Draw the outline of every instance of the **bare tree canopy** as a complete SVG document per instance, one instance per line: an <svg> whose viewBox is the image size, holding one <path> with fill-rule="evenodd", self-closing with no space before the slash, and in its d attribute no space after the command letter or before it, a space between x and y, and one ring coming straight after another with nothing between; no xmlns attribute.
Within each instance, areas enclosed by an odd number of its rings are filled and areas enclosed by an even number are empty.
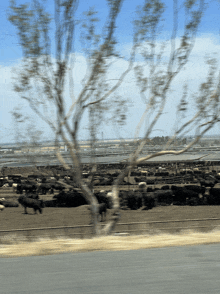
<svg viewBox="0 0 220 294"><path fill-rule="evenodd" d="M118 49L120 42L117 36L117 21L123 11L124 0L107 0L108 14L103 25L100 20L95 7L90 7L80 18L77 11L80 0L54 0L54 14L47 12L47 1L39 0L33 0L26 4L18 5L15 0L11 0L9 19L17 29L18 38L23 51L22 65L18 71L15 82L15 91L28 102L30 107L51 127L55 135L55 142L58 146L61 139L68 147L73 166L75 180L82 191L86 200L91 206L95 235L107 234L112 231L120 217L119 192L119 186L122 181L136 165L152 158L167 154L180 154L185 152L219 121L219 76L215 58L211 57L207 59L208 68L207 79L201 83L199 90L192 96L195 110L191 116L187 115L189 93L187 83L183 85L182 95L176 95L177 111L179 119L173 134L159 152L140 157L142 151L162 115L170 97L170 91L175 79L184 69L190 57L205 10L204 0L184 1L173 0L172 7L168 7L172 12L172 31L167 41L161 38L163 24L170 15L166 14L167 4L161 0L144 0L131 19L133 26L133 38L129 57L125 57ZM83 119L86 112L89 118L88 125L90 132L90 140L94 143L97 138L97 132L111 112L111 123L125 124L128 106L126 98L118 90L130 73L135 79L139 91L136 95L141 97L145 104L141 119L136 124L136 132L133 137L137 140L135 152L131 153L127 161L127 166L119 175L113 184L111 196L113 205L111 219L102 229L98 221L98 202L91 189L83 180L79 146L79 135ZM86 58L87 69L81 84L81 91L76 95L74 88L74 82L73 71L75 64L74 60L76 48L80 43L82 55ZM176 138L183 138L188 131L194 129L196 133L195 139L179 151L171 149ZM113 65L119 61L123 64L113 80L109 78ZM57 147L57 157L66 169L70 168ZM141 138L139 134L146 118L151 118ZM179 24L179 13L184 14L184 24ZM71 103L67 103L67 94L66 87L69 83L69 96Z"/></svg>

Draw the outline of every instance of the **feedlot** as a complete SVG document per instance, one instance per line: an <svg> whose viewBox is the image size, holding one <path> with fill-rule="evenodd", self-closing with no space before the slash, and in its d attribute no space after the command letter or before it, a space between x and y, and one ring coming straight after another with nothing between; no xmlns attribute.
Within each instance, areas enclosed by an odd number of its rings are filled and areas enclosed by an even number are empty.
<svg viewBox="0 0 220 294"><path fill-rule="evenodd" d="M127 232L131 234L148 232L155 233L165 230L171 232L187 229L193 229L204 231L209 231L220 226L220 194L218 195L220 188L220 165L216 163L202 163L155 164L143 165L132 172L130 176L125 178L120 188L121 219L115 229L115 233L123 233ZM24 208L20 205L16 207L7 207L7 203L16 203L20 194L11 186L15 183L33 183L40 178L44 183L51 184L60 179L70 184L72 180L71 174L60 167L43 167L44 177L41 173L41 168L38 168L38 174L34 168L4 168L4 174L0 175L0 198L5 198L5 209L0 212L0 238L8 234L10 230L18 230L13 234L23 234L23 230L29 230L26 236L42 236L43 230L36 230L44 228L45 235L49 232L46 228L50 228L50 234L56 237L60 235L87 237L91 235L90 218L90 212L77 187L71 192L66 189L61 192L55 189L39 194L39 198L43 200L45 204L42 214L34 214L33 208L27 208L28 214L24 214ZM112 182L124 165L100 165L93 181L94 189L100 202L106 202L108 206L107 215L107 221L111 212L111 203L106 195L111 189ZM89 165L84 165L84 178L88 178L90 169ZM145 181L146 187L141 189L138 184ZM52 169L56 170L57 176L54 180Z"/></svg>

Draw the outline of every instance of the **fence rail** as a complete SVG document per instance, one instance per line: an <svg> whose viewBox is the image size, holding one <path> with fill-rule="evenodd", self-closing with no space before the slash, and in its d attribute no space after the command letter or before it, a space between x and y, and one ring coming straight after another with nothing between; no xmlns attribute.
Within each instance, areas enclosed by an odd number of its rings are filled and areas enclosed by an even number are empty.
<svg viewBox="0 0 220 294"><path fill-rule="evenodd" d="M128 235L149 234L153 234L166 231L172 233L190 229L201 231L209 231L215 228L220 227L220 218L206 218L202 219L194 219L178 220L156 221L143 222L121 223L117 224L113 234L118 235ZM42 237L55 238L59 237L80 238L87 238L92 237L92 225L82 225L80 226L64 226L54 227L32 228L25 229L7 230L0 230L0 243L5 242L10 242L10 240L18 238L24 238L29 241Z"/></svg>

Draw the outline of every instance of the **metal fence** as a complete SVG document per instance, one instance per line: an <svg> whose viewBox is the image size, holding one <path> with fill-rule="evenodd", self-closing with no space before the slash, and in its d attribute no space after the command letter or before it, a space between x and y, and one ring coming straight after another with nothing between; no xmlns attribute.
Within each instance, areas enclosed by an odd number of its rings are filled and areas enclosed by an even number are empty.
<svg viewBox="0 0 220 294"><path fill-rule="evenodd" d="M220 218L206 218L204 219L193 219L179 220L157 221L142 222L120 223L117 224L113 233L113 235L129 235L152 234L158 234L162 232L174 233L183 231L184 230L204 231L209 231L216 228L220 227ZM83 225L81 226L65 226L55 227L33 228L26 229L6 230L0 230L0 243L9 243L16 240L21 240L32 241L39 238L56 238L60 237L77 238L88 238L92 237L92 225Z"/></svg>

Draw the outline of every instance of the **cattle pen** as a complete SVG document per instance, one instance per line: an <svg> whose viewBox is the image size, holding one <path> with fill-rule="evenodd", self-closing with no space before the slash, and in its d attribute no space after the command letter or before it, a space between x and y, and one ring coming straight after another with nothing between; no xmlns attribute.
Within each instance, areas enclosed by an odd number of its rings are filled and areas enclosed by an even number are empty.
<svg viewBox="0 0 220 294"><path fill-rule="evenodd" d="M129 176L125 177L120 189L120 204L122 211L120 222L116 226L112 234L116 236L139 235L157 235L165 233L172 234L181 233L188 230L207 232L220 228L220 162L193 162L161 163L150 163L136 168ZM59 194L61 199L66 199L58 189L44 193L40 191L39 196L46 204L42 214L31 214L32 210L28 208L28 214L23 213L23 208L7 207L0 215L1 226L0 231L0 244L10 244L21 241L33 241L40 238L49 238L54 239L61 238L84 239L93 237L90 222L90 213L86 204L78 203L71 206L57 199ZM59 166L53 167L49 166L36 169L32 168L4 168L1 175L2 185L0 189L0 197L5 198L4 203L17 202L20 192L13 190L13 184L20 185L24 183L28 188L30 183L37 183L42 186L45 184L53 186L57 179L53 177L53 172L64 181L71 181L71 175ZM124 165L107 164L99 165L94 178L94 191L101 200L108 200L107 193L111 191L113 182ZM86 164L83 168L83 175L86 180L90 173L90 166ZM48 174L42 182L41 169ZM153 197L154 203L152 207L147 201ZM140 183L146 183L146 191L141 188ZM110 201L108 211L111 211ZM70 191L65 191L66 195ZM212 191L218 194L214 195Z"/></svg>

